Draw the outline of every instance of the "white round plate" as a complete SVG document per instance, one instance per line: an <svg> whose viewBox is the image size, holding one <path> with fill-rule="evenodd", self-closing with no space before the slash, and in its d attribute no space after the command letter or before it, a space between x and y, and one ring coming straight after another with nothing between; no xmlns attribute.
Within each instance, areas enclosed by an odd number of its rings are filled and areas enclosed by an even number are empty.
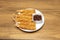
<svg viewBox="0 0 60 40"><path fill-rule="evenodd" d="M35 13L38 14L40 14L42 17L42 21L40 23L36 23L36 27L35 25L36 29L37 30L29 30L23 29L19 27L18 22L16 22L16 26L21 30L27 32L33 32L38 30L43 26L44 22L44 17L42 13L38 10L35 9Z"/></svg>

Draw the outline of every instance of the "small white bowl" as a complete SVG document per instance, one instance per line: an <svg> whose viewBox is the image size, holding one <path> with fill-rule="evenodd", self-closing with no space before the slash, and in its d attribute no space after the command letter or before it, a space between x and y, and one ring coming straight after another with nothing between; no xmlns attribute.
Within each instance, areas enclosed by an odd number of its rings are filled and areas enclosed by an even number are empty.
<svg viewBox="0 0 60 40"><path fill-rule="evenodd" d="M32 16L32 21L33 21L38 24L42 22L42 19L40 20L34 20L34 16L36 15L40 15L42 17L41 14L37 13L39 14L34 13Z"/></svg>

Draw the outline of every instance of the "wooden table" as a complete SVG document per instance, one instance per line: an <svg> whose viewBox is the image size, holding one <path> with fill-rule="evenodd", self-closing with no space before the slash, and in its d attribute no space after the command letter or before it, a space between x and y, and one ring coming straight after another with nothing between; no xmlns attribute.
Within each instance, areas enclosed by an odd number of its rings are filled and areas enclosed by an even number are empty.
<svg viewBox="0 0 60 40"><path fill-rule="evenodd" d="M60 40L60 0L0 0L0 39L14 39L27 40ZM20 9L24 9L22 8L35 8L41 11L43 14L45 18L45 23L42 29L34 33L27 33L23 32L16 28L12 19L11 18L12 14L16 12L16 10Z"/></svg>

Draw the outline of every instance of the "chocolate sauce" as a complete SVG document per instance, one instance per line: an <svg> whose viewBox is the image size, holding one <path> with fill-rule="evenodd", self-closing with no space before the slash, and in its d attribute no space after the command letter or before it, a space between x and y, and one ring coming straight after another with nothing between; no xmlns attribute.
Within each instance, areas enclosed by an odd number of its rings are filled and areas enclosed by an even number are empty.
<svg viewBox="0 0 60 40"><path fill-rule="evenodd" d="M38 21L42 20L42 19L41 15L34 15L33 19L35 20L33 21Z"/></svg>

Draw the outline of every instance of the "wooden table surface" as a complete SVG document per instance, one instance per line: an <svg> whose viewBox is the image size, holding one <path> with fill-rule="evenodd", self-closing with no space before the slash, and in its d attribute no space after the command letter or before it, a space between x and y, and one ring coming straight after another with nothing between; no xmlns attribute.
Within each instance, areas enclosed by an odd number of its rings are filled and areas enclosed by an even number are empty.
<svg viewBox="0 0 60 40"><path fill-rule="evenodd" d="M27 40L60 40L60 0L0 0L0 39L14 39ZM23 9L24 8L35 8L41 11L43 14L45 18L45 23L42 29L34 33L27 33L23 32L15 27L13 20L11 18L12 14L16 12L16 10Z"/></svg>

